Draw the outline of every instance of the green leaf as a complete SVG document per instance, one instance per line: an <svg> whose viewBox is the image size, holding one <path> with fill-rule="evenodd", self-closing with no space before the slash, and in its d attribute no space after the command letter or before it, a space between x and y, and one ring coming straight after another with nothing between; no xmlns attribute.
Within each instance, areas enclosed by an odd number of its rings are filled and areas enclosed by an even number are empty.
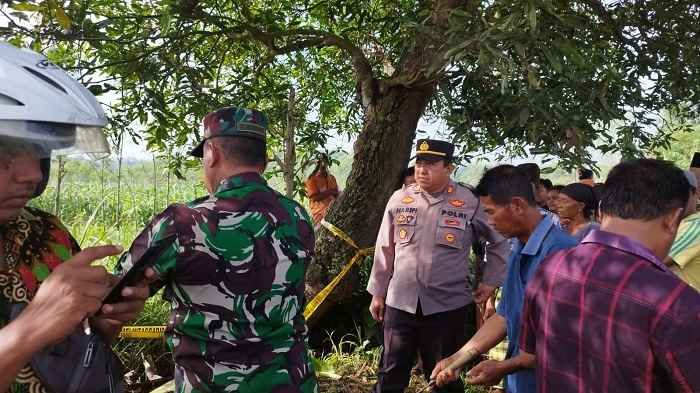
<svg viewBox="0 0 700 393"><path fill-rule="evenodd" d="M528 9L528 19L530 27L530 30L531 34L536 34L537 30L537 10L534 4L530 2Z"/></svg>
<svg viewBox="0 0 700 393"><path fill-rule="evenodd" d="M171 23L171 15L168 13L164 13L161 17L159 23L160 21L160 26L162 34L165 35L170 31Z"/></svg>
<svg viewBox="0 0 700 393"><path fill-rule="evenodd" d="M532 88L538 89L540 87L540 83L532 67L528 66L527 69L527 74L529 85Z"/></svg>
<svg viewBox="0 0 700 393"><path fill-rule="evenodd" d="M448 59L460 53L463 53L468 46L472 44L475 40L473 39L468 39L470 40L465 40L459 44L445 52L444 59Z"/></svg>
<svg viewBox="0 0 700 393"><path fill-rule="evenodd" d="M576 66L581 67L585 66L586 60L580 55L579 51L572 41L566 40L556 40L553 44L567 57L573 62Z"/></svg>
<svg viewBox="0 0 700 393"><path fill-rule="evenodd" d="M98 96L101 94L102 94L103 90L101 85L96 84L94 85L90 85L88 88L88 89L93 95Z"/></svg>
<svg viewBox="0 0 700 393"><path fill-rule="evenodd" d="M545 56L552 67L558 73L562 73L563 71L563 66L560 59L558 58L556 54L554 54L552 50L544 47L542 51Z"/></svg>
<svg viewBox="0 0 700 393"><path fill-rule="evenodd" d="M42 9L40 4L34 4L26 2L20 2L22 3L17 3L12 5L11 8L18 11L33 12L38 12Z"/></svg>
<svg viewBox="0 0 700 393"><path fill-rule="evenodd" d="M56 19L61 26L64 30L69 30L71 27L72 22L70 17L68 16L63 8L59 6L57 6L55 10L55 15Z"/></svg>

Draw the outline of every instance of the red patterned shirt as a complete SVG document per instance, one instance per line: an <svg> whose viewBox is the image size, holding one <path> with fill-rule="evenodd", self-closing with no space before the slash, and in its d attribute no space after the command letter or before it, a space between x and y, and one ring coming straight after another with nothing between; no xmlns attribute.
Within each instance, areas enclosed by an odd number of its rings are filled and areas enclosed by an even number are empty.
<svg viewBox="0 0 700 393"><path fill-rule="evenodd" d="M9 323L11 305L15 303L29 303L34 296L41 282L47 278L53 269L79 251L79 246L67 230L56 217L42 211L30 208L24 208L15 220L0 226L0 233L2 248L0 255L0 329ZM19 374L10 388L10 393L47 392L31 367L27 365Z"/></svg>
<svg viewBox="0 0 700 393"><path fill-rule="evenodd" d="M537 356L536 376L539 393L576 393L677 392L700 392L700 294L677 277L643 245L629 238L604 231L592 231L579 246L553 255L541 264L540 269L528 287L523 311L521 349Z"/></svg>

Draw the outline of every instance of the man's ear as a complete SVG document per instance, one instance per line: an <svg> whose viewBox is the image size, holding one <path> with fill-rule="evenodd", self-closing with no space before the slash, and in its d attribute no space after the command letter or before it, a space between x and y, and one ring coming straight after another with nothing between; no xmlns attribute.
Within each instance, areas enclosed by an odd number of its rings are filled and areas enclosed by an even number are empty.
<svg viewBox="0 0 700 393"><path fill-rule="evenodd" d="M455 165L452 163L450 163L446 165L446 170L448 175L452 175L455 169Z"/></svg>
<svg viewBox="0 0 700 393"><path fill-rule="evenodd" d="M204 148L203 157L203 165L210 168L216 165L221 158L221 153L216 144L209 141L209 143L205 144Z"/></svg>
<svg viewBox="0 0 700 393"><path fill-rule="evenodd" d="M678 208L663 217L662 222L663 230L670 234L674 234L676 233L684 214L685 210L684 208Z"/></svg>
<svg viewBox="0 0 700 393"><path fill-rule="evenodd" d="M579 202L577 203L581 209L581 211L585 213L586 204L582 202Z"/></svg>
<svg viewBox="0 0 700 393"><path fill-rule="evenodd" d="M522 215L529 206L529 203L523 198L516 196L511 199L510 206L514 214L518 215Z"/></svg>

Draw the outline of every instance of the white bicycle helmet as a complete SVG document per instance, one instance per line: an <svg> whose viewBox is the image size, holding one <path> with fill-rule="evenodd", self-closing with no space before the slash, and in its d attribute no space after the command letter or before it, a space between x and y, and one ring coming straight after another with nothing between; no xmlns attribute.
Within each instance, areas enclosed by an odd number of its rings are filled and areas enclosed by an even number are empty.
<svg viewBox="0 0 700 393"><path fill-rule="evenodd" d="M29 139L38 144L44 143L58 154L108 152L109 149L101 129L107 124L107 119L100 105L92 94L83 86L61 69L50 62L43 56L33 52L19 49L9 44L0 42L0 135L22 139ZM74 135L69 136L71 129Z"/></svg>
<svg viewBox="0 0 700 393"><path fill-rule="evenodd" d="M6 43L0 42L0 143L7 145L18 143L31 144L41 160L44 173L44 181L37 191L38 196L47 183L51 152L60 155L82 153L109 153L109 148L102 130L107 124L107 119L100 105L92 94L87 89L61 69L47 60L45 56L26 50L22 50Z"/></svg>

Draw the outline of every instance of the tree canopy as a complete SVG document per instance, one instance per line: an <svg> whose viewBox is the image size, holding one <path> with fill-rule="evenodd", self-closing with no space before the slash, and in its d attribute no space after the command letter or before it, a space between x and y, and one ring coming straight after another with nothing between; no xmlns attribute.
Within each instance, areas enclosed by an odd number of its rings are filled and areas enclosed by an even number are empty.
<svg viewBox="0 0 700 393"><path fill-rule="evenodd" d="M114 134L119 134L136 120L142 127L131 136L144 139L152 149L165 151L192 141L202 115L214 108L231 104L253 106L270 113L273 154L283 143L290 88L297 90L296 138L300 161L325 148L328 137L337 134L358 135L353 154L354 161L345 192L329 211L327 219L346 231L361 247L373 244L383 208L409 158L418 120L423 116L446 120L452 139L462 147L462 156L499 149L508 154L543 154L558 157L568 166L591 161L590 148L632 156L668 147L669 137L683 122L665 123L659 111L676 107L676 117L697 113L700 87L700 7L695 1L503 0L477 1L455 0L306 0L302 1L134 0L5 0L3 11L8 26L0 28L0 38L47 53L52 60L74 72L95 92L109 101ZM325 283L354 252L340 240L322 230L317 245L317 261L311 272Z"/></svg>
<svg viewBox="0 0 700 393"><path fill-rule="evenodd" d="M45 51L52 60L76 72L94 93L111 98L111 116L121 128L137 119L145 128L133 134L146 140L150 148L166 151L166 144L185 145L200 119L208 110L232 103L255 106L269 112L274 136L284 128L288 88L297 87L300 147L322 146L331 133L357 134L362 120L362 106L373 89L396 85L408 86L435 80L439 83L426 114L445 119L456 141L463 143L465 154L507 146L509 153L547 153L573 161L588 158L587 147L633 155L667 143L668 130L656 114L663 109L685 103L697 107L700 57L697 47L700 11L694 2L517 0L481 2L401 1L279 1L225 2L200 0L119 2L114 0L82 1L10 1L4 12L9 25L0 32L10 42ZM405 56L417 45L427 46L419 67L404 70ZM449 29L438 31L429 22L438 13L447 13Z"/></svg>

